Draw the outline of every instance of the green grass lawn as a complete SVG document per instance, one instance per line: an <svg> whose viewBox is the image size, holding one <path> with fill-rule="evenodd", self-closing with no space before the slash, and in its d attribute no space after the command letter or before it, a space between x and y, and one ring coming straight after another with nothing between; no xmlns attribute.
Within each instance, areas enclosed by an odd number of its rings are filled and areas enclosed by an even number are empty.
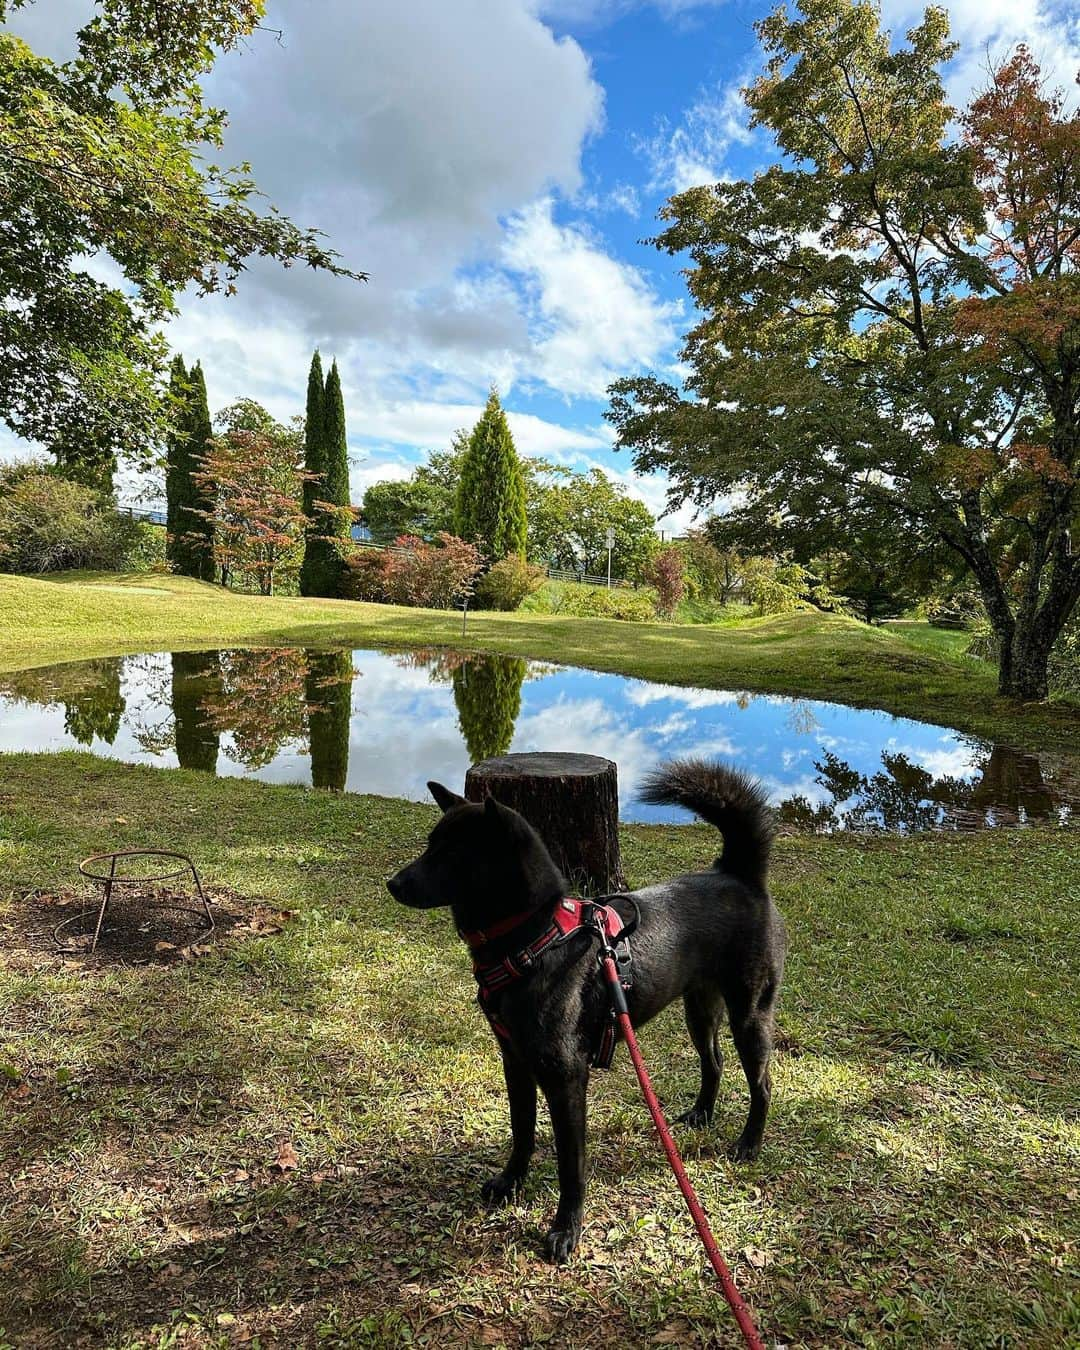
<svg viewBox="0 0 1080 1350"><path fill-rule="evenodd" d="M406 912L389 901L382 879L416 852L435 814L421 805L114 764L84 755L5 756L0 769L0 1346L267 1346L736 1344L731 1320L710 1281L624 1055L593 1083L588 1218L580 1257L567 1269L549 1269L536 1255L556 1194L546 1117L536 1171L521 1204L491 1215L477 1207L478 1184L502 1160L509 1129L496 1047L475 1006L466 956L445 915ZM691 1174L768 1340L792 1346L1048 1346L1080 1343L1080 1017L1078 1007L1080 856L1074 831L1019 830L895 839L785 837L777 845L772 884L792 937L782 1004L774 1109L758 1164L734 1167L723 1152L745 1113L745 1086L731 1056L713 1132L677 1131ZM72 886L81 855L149 840L191 849L209 882L295 913L279 932L223 935L196 961L132 966L55 959L44 941L56 909L33 895ZM631 882L648 882L712 859L716 836L702 827L630 827L622 835ZM692 1099L696 1063L675 1008L643 1032L643 1049L672 1115Z"/></svg>
<svg viewBox="0 0 1080 1350"><path fill-rule="evenodd" d="M1074 749L1080 732L1080 707L1071 702L1023 706L995 698L995 673L988 664L961 656L922 625L894 632L838 616L802 613L716 625L625 624L617 621L519 613L469 615L466 638L462 640L460 614L338 601L241 596L183 578L154 574L131 577L75 575L43 580L0 576L0 670L131 651L249 643L350 643L357 646L453 645L552 660L677 684L774 692L880 708L1029 748Z"/></svg>

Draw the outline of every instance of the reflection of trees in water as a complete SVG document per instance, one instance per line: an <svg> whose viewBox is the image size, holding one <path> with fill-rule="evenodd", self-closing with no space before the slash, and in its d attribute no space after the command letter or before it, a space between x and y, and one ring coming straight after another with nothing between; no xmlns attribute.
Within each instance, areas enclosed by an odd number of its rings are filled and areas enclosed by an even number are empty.
<svg viewBox="0 0 1080 1350"><path fill-rule="evenodd" d="M423 648L397 654L395 659L403 668L426 670L432 683L448 683L452 686L459 724L472 763L505 754L511 744L521 703L521 690L525 679L541 678L556 671L556 666L506 656L478 654L444 649Z"/></svg>
<svg viewBox="0 0 1080 1350"><path fill-rule="evenodd" d="M102 658L15 672L5 675L0 683L0 692L16 701L43 707L63 706L65 731L81 745L90 745L96 736L111 746L115 741L126 705L121 690L122 658Z"/></svg>
<svg viewBox="0 0 1080 1350"><path fill-rule="evenodd" d="M307 664L303 650L286 648L223 651L220 655L220 685L202 699L202 708L210 725L220 734L229 733L232 742L228 758L248 769L264 768L287 746L303 742L305 735L306 692L305 687Z"/></svg>
<svg viewBox="0 0 1080 1350"><path fill-rule="evenodd" d="M288 648L173 654L171 700L174 742L181 766L215 771L222 735L230 735L229 759L250 770L265 767L287 748L303 747L310 737L313 778L316 786L342 787L347 766L350 692L353 673L350 653Z"/></svg>
<svg viewBox="0 0 1080 1350"><path fill-rule="evenodd" d="M1039 759L1004 746L990 748L978 778L971 782L947 775L937 777L901 753L881 755L883 770L867 776L827 750L815 765L817 782L828 791L831 800L815 804L800 794L783 802L779 808L781 820L798 828L824 830L839 828L925 829L943 826L970 827L982 824L991 809L998 821L1031 816L1046 816L1052 812L1058 799L1043 780Z"/></svg>
<svg viewBox="0 0 1080 1350"><path fill-rule="evenodd" d="M207 699L221 695L221 654L213 652L177 652L172 654L171 704L173 713L175 749L180 767L216 773L220 734L205 710Z"/></svg>
<svg viewBox="0 0 1080 1350"><path fill-rule="evenodd" d="M351 651L323 651L311 649L306 651L307 669L305 688L307 707L313 787L342 791L347 783L352 683L354 673Z"/></svg>
<svg viewBox="0 0 1080 1350"><path fill-rule="evenodd" d="M472 763L505 754L511 743L521 701L521 690L526 674L526 663L523 659L498 656L482 656L457 666L452 675L453 692L460 727Z"/></svg>

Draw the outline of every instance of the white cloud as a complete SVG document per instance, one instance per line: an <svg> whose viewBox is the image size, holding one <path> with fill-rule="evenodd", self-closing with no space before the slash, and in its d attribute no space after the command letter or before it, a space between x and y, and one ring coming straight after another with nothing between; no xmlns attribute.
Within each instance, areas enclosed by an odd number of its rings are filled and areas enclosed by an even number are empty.
<svg viewBox="0 0 1080 1350"><path fill-rule="evenodd" d="M1026 42L1052 82L1071 89L1080 68L1080 13L1076 7L1036 0L952 0L944 6L949 16L952 36L961 44L960 52L947 72L946 85L951 102L962 108L972 92L986 84L988 58L993 62L1007 56L1017 43ZM921 0L883 0L882 10L885 23L892 28L895 41L908 29L921 21L924 6Z"/></svg>
<svg viewBox="0 0 1080 1350"><path fill-rule="evenodd" d="M509 219L501 256L504 265L522 278L530 300L535 338L531 371L549 386L565 394L603 398L608 385L627 370L651 365L667 354L677 338L674 320L682 312L679 303L662 301L637 268L610 257L582 226L559 225L554 219L551 198L534 203Z"/></svg>
<svg viewBox="0 0 1080 1350"><path fill-rule="evenodd" d="M745 81L741 79L709 90L702 90L675 127L663 121L652 136L636 138L636 148L650 167L650 189L678 192L728 178L724 164L728 149L734 144L748 144L754 136L748 125L748 111L743 102L740 90Z"/></svg>

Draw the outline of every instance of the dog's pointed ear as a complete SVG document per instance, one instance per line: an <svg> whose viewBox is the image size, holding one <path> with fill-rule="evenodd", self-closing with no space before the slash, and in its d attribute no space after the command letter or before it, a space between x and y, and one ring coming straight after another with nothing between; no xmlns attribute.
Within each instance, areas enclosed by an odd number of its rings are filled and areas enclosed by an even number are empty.
<svg viewBox="0 0 1080 1350"><path fill-rule="evenodd" d="M437 782L429 781L427 787L432 796L444 813L456 806L463 805L466 799Z"/></svg>
<svg viewBox="0 0 1080 1350"><path fill-rule="evenodd" d="M500 822L504 819L503 810L498 801L492 796L488 795L485 799L484 804L485 818L493 822Z"/></svg>

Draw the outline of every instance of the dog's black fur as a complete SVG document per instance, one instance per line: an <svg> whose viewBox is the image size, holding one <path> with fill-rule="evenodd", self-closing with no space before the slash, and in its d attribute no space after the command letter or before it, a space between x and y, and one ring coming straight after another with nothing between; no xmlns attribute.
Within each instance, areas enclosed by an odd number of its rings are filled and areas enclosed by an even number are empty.
<svg viewBox="0 0 1080 1350"><path fill-rule="evenodd" d="M708 872L691 874L608 901L628 923L637 909L641 921L633 937L633 985L627 996L632 1023L637 1029L679 996L683 999L688 1030L701 1061L701 1084L695 1103L680 1119L698 1128L710 1123L724 1061L717 1038L725 1011L750 1090L750 1112L732 1155L750 1161L759 1153L771 1093L769 1071L773 1017L784 961L786 929L766 890L766 873L774 826L763 788L753 780L720 764L683 759L654 772L641 795L646 802L683 804L720 829L724 852ZM545 952L532 972L508 986L500 996L498 1015L510 1034L510 1044L501 1041L514 1144L506 1166L482 1187L486 1201L505 1202L520 1191L534 1150L538 1085L550 1106L561 1188L558 1209L546 1242L546 1255L558 1263L569 1259L580 1237L585 1183L586 1092L590 1061L609 1011L608 995L598 974L595 941L578 934ZM460 931L483 930L519 912L532 915L517 929L477 951L482 966L520 950L550 926L555 905L566 895L565 883L536 832L519 814L490 798L482 805L469 803L436 782L428 786L444 813L421 856L387 882L392 896L414 909L449 906Z"/></svg>

